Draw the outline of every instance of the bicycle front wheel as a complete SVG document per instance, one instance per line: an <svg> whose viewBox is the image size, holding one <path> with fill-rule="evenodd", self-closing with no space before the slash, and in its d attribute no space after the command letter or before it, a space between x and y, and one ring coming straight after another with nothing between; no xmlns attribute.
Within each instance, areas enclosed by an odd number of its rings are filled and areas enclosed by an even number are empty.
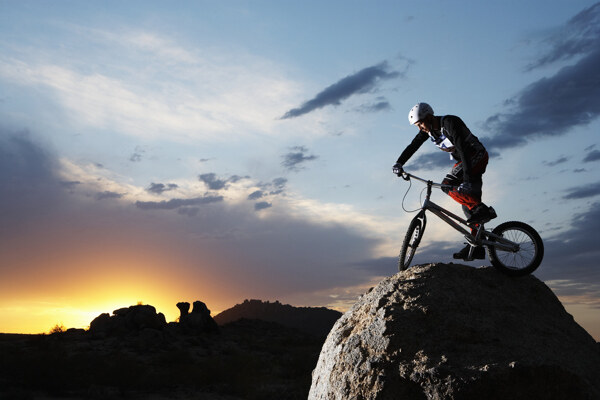
<svg viewBox="0 0 600 400"><path fill-rule="evenodd" d="M516 221L511 221L500 224L491 232L518 245L518 250L514 251L508 251L497 248L493 245L488 245L488 255L492 265L505 274L512 276L523 276L531 273L538 268L543 258L544 250L542 239L534 228L524 223ZM495 241L492 237L490 240Z"/></svg>
<svg viewBox="0 0 600 400"><path fill-rule="evenodd" d="M415 218L411 222L404 238L399 257L399 271L404 271L409 267L412 260L423 235L426 221Z"/></svg>

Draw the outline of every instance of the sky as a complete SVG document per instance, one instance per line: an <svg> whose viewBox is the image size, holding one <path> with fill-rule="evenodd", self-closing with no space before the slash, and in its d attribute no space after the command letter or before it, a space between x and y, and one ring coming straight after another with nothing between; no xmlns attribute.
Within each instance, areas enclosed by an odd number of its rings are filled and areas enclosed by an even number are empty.
<svg viewBox="0 0 600 400"><path fill-rule="evenodd" d="M324 306L344 311L366 290L397 271L397 256L408 224L419 206L423 188L416 182L411 186L391 173L394 162L418 131L407 120L408 110L418 102L429 102L437 115L459 115L492 155L484 177L483 200L498 212L497 223L516 219L533 225L545 240L545 259L534 275L549 285L578 323L600 341L600 249L596 242L600 225L600 143L600 3L582 0L527 0L498 2L426 0L414 4L396 1L104 1L100 2L0 0L0 332L31 333L48 332L53 326L86 327L97 315L140 302L153 305L172 322L178 315L176 302L202 300L214 315L247 299L277 300L298 306ZM465 239L432 215L415 263L448 262ZM453 165L447 154L426 142L406 165L406 170L439 182ZM457 213L461 208L440 191L431 199ZM471 266L489 265L489 261L476 261Z"/></svg>

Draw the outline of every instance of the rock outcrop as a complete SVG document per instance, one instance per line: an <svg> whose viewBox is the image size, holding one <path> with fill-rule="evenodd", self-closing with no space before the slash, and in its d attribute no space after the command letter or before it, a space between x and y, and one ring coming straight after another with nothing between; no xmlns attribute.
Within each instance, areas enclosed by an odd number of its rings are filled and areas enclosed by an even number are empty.
<svg viewBox="0 0 600 400"><path fill-rule="evenodd" d="M193 305L192 313L188 313L189 307L190 307L189 303L178 303L177 306L180 309L181 313L179 321L179 327L188 333L218 332L218 326L214 319L211 316L211 312L203 302L199 301L195 301Z"/></svg>
<svg viewBox="0 0 600 400"><path fill-rule="evenodd" d="M89 333L99 335L125 334L133 332L138 332L146 329L163 330L167 325L164 314L156 312L155 306L147 305L137 305L113 311L113 317L106 313L104 313L95 318L90 324Z"/></svg>
<svg viewBox="0 0 600 400"><path fill-rule="evenodd" d="M296 307L286 304L282 304L278 301L272 302L266 302L259 300L246 300L241 304L239 304L215 316L215 320L220 326L229 323L242 319L252 319L270 322L274 322L287 327L299 330L312 335L325 337L342 313L322 307Z"/></svg>
<svg viewBox="0 0 600 400"><path fill-rule="evenodd" d="M211 312L204 303L200 301L193 302L193 308L191 313L189 312L190 304L186 302L176 303L181 313L178 323L173 323L167 324L164 314L156 312L155 306L147 305L137 305L119 309L114 311L112 316L107 313L104 313L95 318L90 324L89 333L96 336L126 335L150 330L161 331L168 327L171 333L175 334L179 332L187 334L197 334L218 332L218 326L211 316ZM150 335L147 331L145 335Z"/></svg>
<svg viewBox="0 0 600 400"><path fill-rule="evenodd" d="M549 288L533 276L511 278L501 274L491 267L475 268L452 264L432 264L414 267L385 279L365 294L336 322L323 347L313 375L309 399L600 399L600 352L594 339L575 322Z"/></svg>

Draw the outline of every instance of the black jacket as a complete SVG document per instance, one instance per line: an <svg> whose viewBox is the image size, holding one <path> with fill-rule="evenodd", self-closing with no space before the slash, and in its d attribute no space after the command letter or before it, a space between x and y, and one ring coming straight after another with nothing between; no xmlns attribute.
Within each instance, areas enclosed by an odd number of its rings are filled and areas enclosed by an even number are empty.
<svg viewBox="0 0 600 400"><path fill-rule="evenodd" d="M470 182L471 161L476 155L486 151L484 147L475 135L474 136L464 123L459 117L451 115L439 117L441 127L440 131L433 131L430 136L427 132L420 131L402 153L396 162L404 165L427 139L431 139L435 144L444 136L450 140L455 147L451 154L454 159L463 163L464 182Z"/></svg>

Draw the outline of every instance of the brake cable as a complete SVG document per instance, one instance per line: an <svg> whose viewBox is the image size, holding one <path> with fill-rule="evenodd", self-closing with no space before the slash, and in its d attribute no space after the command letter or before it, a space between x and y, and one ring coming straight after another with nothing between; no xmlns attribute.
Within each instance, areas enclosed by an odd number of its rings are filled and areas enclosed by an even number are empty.
<svg viewBox="0 0 600 400"><path fill-rule="evenodd" d="M417 208L419 209L412 210L410 211L405 208L404 203L407 196L412 186L412 180L410 179L408 179L409 183L409 186L402 200L402 208L405 212L410 213L412 213L417 212L421 210L421 207ZM419 198L420 196L420 203L422 203L421 199L422 197L423 192L427 189L425 187L421 192Z"/></svg>

